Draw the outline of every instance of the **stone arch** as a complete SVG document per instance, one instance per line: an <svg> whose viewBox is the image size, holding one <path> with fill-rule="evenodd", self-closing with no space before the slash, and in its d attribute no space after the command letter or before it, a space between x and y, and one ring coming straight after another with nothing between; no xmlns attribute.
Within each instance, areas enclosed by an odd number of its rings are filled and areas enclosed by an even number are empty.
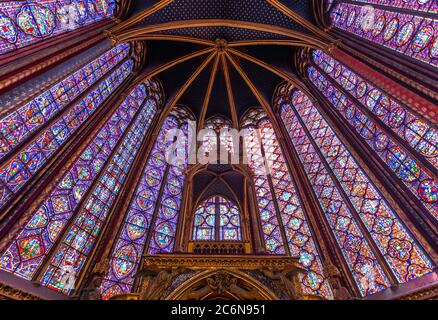
<svg viewBox="0 0 438 320"><path fill-rule="evenodd" d="M279 300L276 294L255 278L241 271L235 270L216 269L202 272L187 280L182 283L165 298L165 300Z"/></svg>

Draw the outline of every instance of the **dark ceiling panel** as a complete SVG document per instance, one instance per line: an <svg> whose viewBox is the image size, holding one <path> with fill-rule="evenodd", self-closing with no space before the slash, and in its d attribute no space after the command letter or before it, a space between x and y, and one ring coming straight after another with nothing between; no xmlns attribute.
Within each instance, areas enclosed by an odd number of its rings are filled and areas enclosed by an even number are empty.
<svg viewBox="0 0 438 320"><path fill-rule="evenodd" d="M165 94L168 99L172 98L196 70L199 66L206 58L206 56L201 56L203 57L198 57L186 62L179 64L172 68L158 75L157 77L162 83Z"/></svg>
<svg viewBox="0 0 438 320"><path fill-rule="evenodd" d="M263 96L268 103L272 100L272 96L278 84L279 84L284 80L275 74L260 66L241 58L239 61L244 71L250 79L253 84L256 88Z"/></svg>
<svg viewBox="0 0 438 320"><path fill-rule="evenodd" d="M214 58L205 68L203 71L196 79L187 90L180 100L180 103L186 105L191 108L195 115L197 119L199 119L202 107L207 89L209 79L213 68Z"/></svg>
<svg viewBox="0 0 438 320"><path fill-rule="evenodd" d="M206 114L206 119L215 115L219 114L231 120L231 111L227 94L225 78L223 72L222 64L219 64L218 71L214 85L211 95L210 104L209 102L209 107Z"/></svg>
<svg viewBox="0 0 438 320"><path fill-rule="evenodd" d="M208 170L217 173L223 173L234 169L228 164L211 164L209 165L208 166Z"/></svg>
<svg viewBox="0 0 438 320"><path fill-rule="evenodd" d="M230 77L232 84L233 93L235 100L236 108L239 120L248 108L259 105L258 101L244 81L231 64L232 63L228 62Z"/></svg>
<svg viewBox="0 0 438 320"><path fill-rule="evenodd" d="M226 184L222 181L218 179L216 179L216 181L211 185L209 187L202 196L202 200L203 200L215 195L223 195L229 199L231 199L235 202L238 202L239 199L235 199L234 195L233 194ZM195 195L195 198L197 198L197 195Z"/></svg>
<svg viewBox="0 0 438 320"><path fill-rule="evenodd" d="M203 171L195 176L193 186L194 186L193 195L195 200L197 200L200 195L203 191L208 185L211 182L215 179L215 175L212 174L207 172L208 171Z"/></svg>
<svg viewBox="0 0 438 320"><path fill-rule="evenodd" d="M289 46L278 45L274 46L270 45L260 45L256 46L249 46L234 48L235 49L242 52L250 55L257 59L262 61L268 64L279 68L284 71L293 72L294 70L293 59L296 49L295 47Z"/></svg>
<svg viewBox="0 0 438 320"><path fill-rule="evenodd" d="M190 43L170 41L147 41L147 59L145 64L147 69L158 66L171 61L188 54L193 53L200 50L205 49L205 46Z"/></svg>
<svg viewBox="0 0 438 320"><path fill-rule="evenodd" d="M239 173L235 171L223 175L225 176L221 177L225 180L232 189L238 198L241 204L243 202L244 186L244 177Z"/></svg>
<svg viewBox="0 0 438 320"><path fill-rule="evenodd" d="M161 34L173 35L191 37L207 40L213 41L217 39L224 39L229 42L233 41L254 40L284 40L289 39L285 36L272 33L255 30L244 29L236 27L195 27L193 28L186 28L176 29L159 32L156 33Z"/></svg>
<svg viewBox="0 0 438 320"><path fill-rule="evenodd" d="M131 16L135 15L151 7L161 1L159 0L134 0L131 12Z"/></svg>

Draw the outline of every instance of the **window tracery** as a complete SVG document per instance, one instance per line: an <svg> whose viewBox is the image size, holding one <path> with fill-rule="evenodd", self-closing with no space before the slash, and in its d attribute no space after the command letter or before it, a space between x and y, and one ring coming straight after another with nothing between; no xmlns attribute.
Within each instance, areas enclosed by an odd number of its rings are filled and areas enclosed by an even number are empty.
<svg viewBox="0 0 438 320"><path fill-rule="evenodd" d="M330 105L364 138L367 143L409 189L424 205L434 218L438 220L438 183L432 174L402 144L391 136L387 131L392 131L408 144L436 169L438 169L438 132L436 128L414 114L405 106L401 104L381 90L355 73L345 66L322 51L313 51L312 58L315 64L308 67L309 78L320 92L326 97ZM334 80L340 87L335 86L330 80ZM341 88L352 95L350 98ZM368 115L366 111L370 111L373 116ZM381 120L384 125L379 124Z"/></svg>
<svg viewBox="0 0 438 320"><path fill-rule="evenodd" d="M282 88L284 98L279 100L281 117L288 132L293 146L297 152L328 221L358 286L364 296L384 289L390 286L390 281L376 255L375 249L382 255L400 284L432 272L433 264L371 181L319 112L310 99L301 91ZM374 285L370 287L369 282L364 281L368 276L370 270L374 276Z"/></svg>
<svg viewBox="0 0 438 320"><path fill-rule="evenodd" d="M297 192L272 125L264 112L260 109L253 109L245 115L242 121L242 128L246 129L244 141L246 147L249 166L254 174L254 181L260 221L267 252L271 254L288 254L298 257L300 262L309 272L306 276L301 278L305 293L319 294L327 298L332 297L332 292L323 274L322 262L315 244L311 229L304 211L302 207L300 198Z"/></svg>
<svg viewBox="0 0 438 320"><path fill-rule="evenodd" d="M205 241L212 240L228 241L241 240L240 212L236 204L220 195L216 195L202 201L198 206L195 211L192 239Z"/></svg>
<svg viewBox="0 0 438 320"><path fill-rule="evenodd" d="M134 281L133 277L138 269L143 252L150 254L173 252L177 224L185 181L185 172L187 165L189 130L187 120L194 120L193 116L183 107L178 107L165 119L148 159L131 201L118 235L114 242L110 257L110 265L106 273L100 289L103 299L107 299L114 295L131 292ZM179 157L176 153L180 152L179 156L182 161L176 165L170 164L166 154L172 143L166 136L169 130L181 129L186 142L180 145L170 157Z"/></svg>
<svg viewBox="0 0 438 320"><path fill-rule="evenodd" d="M69 139L98 109L104 103L111 93L115 91L131 72L133 67L133 61L127 57L130 48L129 44L122 44L112 49L70 76L35 98L23 106L18 108L0 121L0 142L1 146L0 159L5 159L0 168L0 207L4 206L48 161ZM81 93L86 92L88 86L92 86L84 98L72 104ZM31 140L23 145L26 139Z"/></svg>

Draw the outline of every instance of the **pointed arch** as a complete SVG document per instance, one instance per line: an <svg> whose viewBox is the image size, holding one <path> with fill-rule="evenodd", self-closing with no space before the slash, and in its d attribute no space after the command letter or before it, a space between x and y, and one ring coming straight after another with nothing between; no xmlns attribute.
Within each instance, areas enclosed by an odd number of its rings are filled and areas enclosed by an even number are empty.
<svg viewBox="0 0 438 320"><path fill-rule="evenodd" d="M231 270L210 270L201 272L188 280L188 281L182 283L171 293L165 298L168 300L184 300L189 299L194 290L201 286L205 280L219 273L225 273L242 281L249 288L255 288L259 296L256 298L267 300L275 300L279 298L274 293L258 280L241 271ZM216 296L211 292L206 292L205 296L197 297L200 300L207 300ZM231 294L232 298L244 300L248 298ZM229 298L230 294L225 292L223 296Z"/></svg>

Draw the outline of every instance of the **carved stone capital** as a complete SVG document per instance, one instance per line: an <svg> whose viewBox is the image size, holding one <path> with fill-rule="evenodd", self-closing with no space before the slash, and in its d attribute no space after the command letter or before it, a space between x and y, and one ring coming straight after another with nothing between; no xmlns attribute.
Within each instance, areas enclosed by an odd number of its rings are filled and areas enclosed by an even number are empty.
<svg viewBox="0 0 438 320"><path fill-rule="evenodd" d="M115 35L109 30L104 30L103 32L105 36L111 40L112 44L112 46L118 45L116 44L119 43L119 40L116 35Z"/></svg>

